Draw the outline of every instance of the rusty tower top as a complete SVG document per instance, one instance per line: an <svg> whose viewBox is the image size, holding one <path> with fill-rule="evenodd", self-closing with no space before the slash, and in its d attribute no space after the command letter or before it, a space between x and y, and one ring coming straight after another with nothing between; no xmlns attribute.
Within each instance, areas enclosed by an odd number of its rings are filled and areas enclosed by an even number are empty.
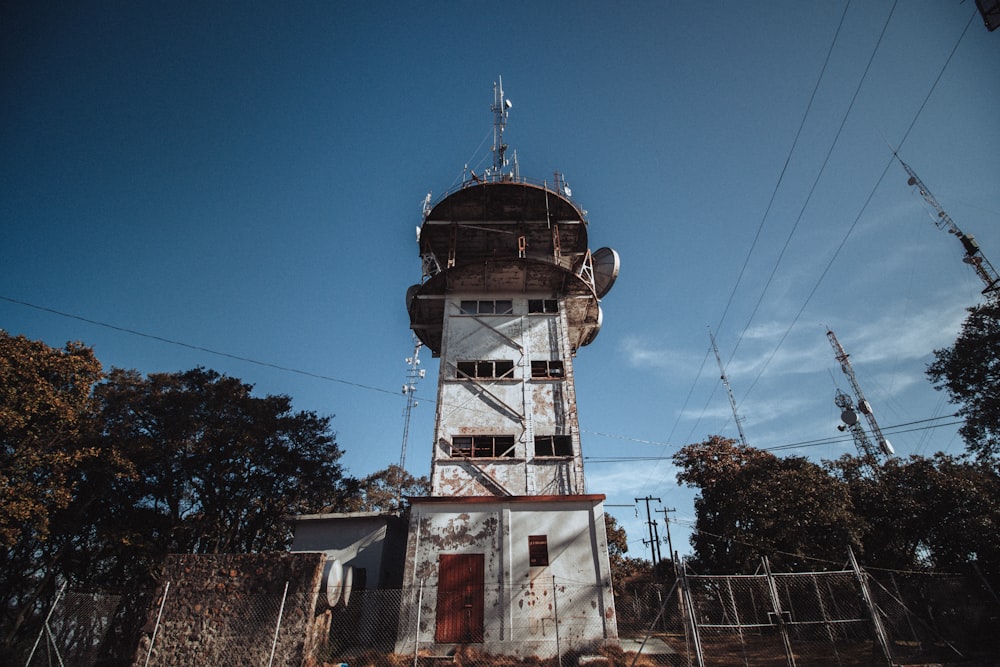
<svg viewBox="0 0 1000 667"><path fill-rule="evenodd" d="M520 178L516 165L510 169L503 134L511 104L500 86L495 85L493 166L481 177L472 172L459 187L445 194L437 203L426 202L418 237L423 279L407 291L407 308L414 333L441 360L432 468L432 495L451 496L575 495L585 493L572 365L577 350L595 340L602 323L600 300L614 284L620 263L616 252L608 248L589 251L586 214L571 198L569 187L558 173L552 185Z"/></svg>

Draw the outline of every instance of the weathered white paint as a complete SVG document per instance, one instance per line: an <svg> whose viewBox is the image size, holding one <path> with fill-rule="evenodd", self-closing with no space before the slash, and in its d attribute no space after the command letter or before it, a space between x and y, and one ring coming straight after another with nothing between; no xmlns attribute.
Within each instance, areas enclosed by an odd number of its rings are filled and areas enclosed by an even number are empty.
<svg viewBox="0 0 1000 667"><path fill-rule="evenodd" d="M485 563L484 616L484 641L478 648L488 653L544 657L556 654L556 605L560 648L583 650L617 640L617 625L612 594L603 509L603 495L550 497L414 499L411 513L404 585L406 590L401 612L397 651L412 651L415 632L421 648L442 655L455 646L434 643L440 554L483 554ZM528 536L543 535L547 538L549 563L546 567L529 565ZM416 627L418 598L421 604L419 631Z"/></svg>
<svg viewBox="0 0 1000 667"><path fill-rule="evenodd" d="M405 526L397 513L359 512L304 515L296 516L293 521L294 531L291 552L324 552L328 559L338 559L342 565L365 570L367 588L399 587L401 583L402 569L399 554L403 548Z"/></svg>
<svg viewBox="0 0 1000 667"><path fill-rule="evenodd" d="M551 294L512 297L508 294L457 293L446 296L442 341L437 410L432 467L432 494L445 496L566 495L585 493L572 367L573 358L565 332L567 325L562 309L563 300L558 299L560 312L550 314L528 313L528 299L553 299ZM515 438L513 457L484 458L456 456L451 449L455 435L509 435ZM509 360L515 365L510 378L471 379L460 376L457 369L460 361ZM535 457L534 436L568 436L573 440L572 457ZM513 301L513 315L462 315L460 301L506 299ZM560 378L532 379L531 361L561 361L564 373Z"/></svg>

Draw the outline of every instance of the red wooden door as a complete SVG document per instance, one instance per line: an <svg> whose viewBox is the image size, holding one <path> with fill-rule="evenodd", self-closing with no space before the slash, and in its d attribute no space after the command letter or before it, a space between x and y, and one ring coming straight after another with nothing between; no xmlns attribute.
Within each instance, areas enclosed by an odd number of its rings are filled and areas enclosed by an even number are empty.
<svg viewBox="0 0 1000 667"><path fill-rule="evenodd" d="M439 558L439 581L436 614L436 624L435 641L444 643L449 642L478 643L483 641L484 614L484 554L441 554Z"/></svg>

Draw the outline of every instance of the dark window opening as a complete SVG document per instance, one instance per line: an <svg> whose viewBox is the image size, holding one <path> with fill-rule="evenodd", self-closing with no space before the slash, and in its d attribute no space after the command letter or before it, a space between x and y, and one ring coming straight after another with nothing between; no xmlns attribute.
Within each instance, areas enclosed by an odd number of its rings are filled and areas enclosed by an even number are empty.
<svg viewBox="0 0 1000 667"><path fill-rule="evenodd" d="M457 362L457 376L459 379L470 378L485 378L508 379L513 377L514 362L510 360L477 360L475 361L461 361Z"/></svg>
<svg viewBox="0 0 1000 667"><path fill-rule="evenodd" d="M477 435L475 436L454 436L452 440L451 457L490 458L514 457L515 439L514 435Z"/></svg>
<svg viewBox="0 0 1000 667"><path fill-rule="evenodd" d="M528 300L528 313L544 313L549 314L558 312L558 301L554 299L550 299L546 300Z"/></svg>
<svg viewBox="0 0 1000 667"><path fill-rule="evenodd" d="M511 300L462 300L460 303L460 310L461 314L472 315L488 315L496 314L500 315L513 313L513 304Z"/></svg>
<svg viewBox="0 0 1000 667"><path fill-rule="evenodd" d="M548 436L536 436L534 440L535 444L535 456L544 457L565 457L573 455L572 438L568 435L552 435Z"/></svg>
<svg viewBox="0 0 1000 667"><path fill-rule="evenodd" d="M530 535L528 538L529 562L529 566L548 566L549 562L547 544L547 535Z"/></svg>
<svg viewBox="0 0 1000 667"><path fill-rule="evenodd" d="M547 361L531 361L531 378L560 378L564 377L563 362L558 360L551 360Z"/></svg>

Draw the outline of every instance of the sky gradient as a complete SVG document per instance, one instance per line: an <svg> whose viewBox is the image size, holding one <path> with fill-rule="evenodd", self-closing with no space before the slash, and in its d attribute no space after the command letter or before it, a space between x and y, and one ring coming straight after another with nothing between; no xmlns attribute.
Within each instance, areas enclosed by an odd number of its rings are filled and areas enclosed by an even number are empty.
<svg viewBox="0 0 1000 667"><path fill-rule="evenodd" d="M949 406L923 375L934 349L949 345L982 286L962 258L959 241L937 229L888 146L896 147L958 224L1000 267L1000 33L988 33L970 1L842 2L432 3L7 3L0 13L0 229L0 328L57 346L74 339L93 346L101 363L151 373L209 367L252 383L258 392L290 394L296 407L331 415L349 473L363 475L400 460L407 356L413 352L403 296L421 274L415 236L422 200L459 184L465 165L478 171L490 161L492 83L500 76L513 106L505 136L525 176L544 180L561 171L589 216L591 247L612 246L622 255L621 277L603 301L604 330L577 355L575 372L589 492L607 494L609 510L627 526L634 555L646 554L633 498L650 495L675 510L674 546L686 552L694 493L677 486L670 456L680 447L713 434L738 435L707 333L714 331L750 445L821 460L855 450L839 432L835 388L849 389L824 333L833 328L899 455L962 452ZM437 367L427 352L408 442L407 468L418 475L429 472Z"/></svg>

